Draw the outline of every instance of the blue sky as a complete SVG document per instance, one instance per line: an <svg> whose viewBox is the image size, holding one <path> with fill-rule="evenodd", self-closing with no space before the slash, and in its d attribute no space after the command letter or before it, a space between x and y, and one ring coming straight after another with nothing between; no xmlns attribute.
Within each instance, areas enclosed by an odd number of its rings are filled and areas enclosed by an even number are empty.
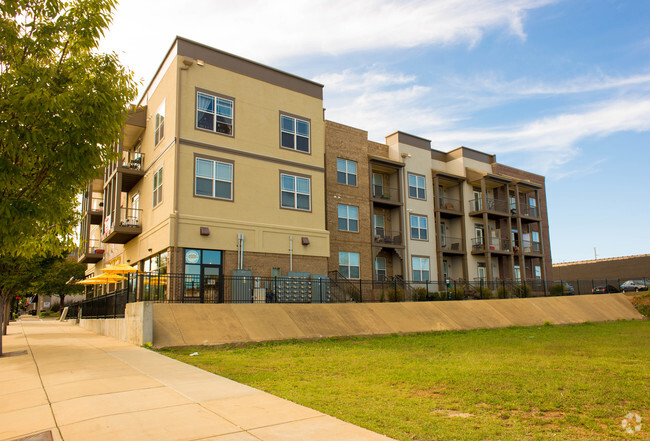
<svg viewBox="0 0 650 441"><path fill-rule="evenodd" d="M133 70L137 78L148 84L176 34L325 84L326 119L368 130L370 139L382 142L385 135L400 130L430 139L433 147L444 152L461 145L496 154L498 162L545 175L553 262L593 259L595 246L599 258L650 253L650 211L647 192L650 178L650 1L581 0L466 0L410 1L289 0L232 2L196 0L189 7L172 0L122 1L115 14L114 24L102 43L102 51L116 51L123 63Z"/></svg>

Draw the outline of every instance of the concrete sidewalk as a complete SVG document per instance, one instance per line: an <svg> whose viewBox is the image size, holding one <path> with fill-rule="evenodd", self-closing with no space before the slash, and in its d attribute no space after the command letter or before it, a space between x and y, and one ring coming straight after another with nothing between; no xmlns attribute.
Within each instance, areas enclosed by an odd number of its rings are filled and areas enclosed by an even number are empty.
<svg viewBox="0 0 650 441"><path fill-rule="evenodd" d="M385 441L391 439L318 412L166 357L145 349L92 333L70 324L46 320L24 319L10 324L3 341L5 356L0 358L0 440L63 440L67 441L114 440L198 440L231 441L326 440Z"/></svg>

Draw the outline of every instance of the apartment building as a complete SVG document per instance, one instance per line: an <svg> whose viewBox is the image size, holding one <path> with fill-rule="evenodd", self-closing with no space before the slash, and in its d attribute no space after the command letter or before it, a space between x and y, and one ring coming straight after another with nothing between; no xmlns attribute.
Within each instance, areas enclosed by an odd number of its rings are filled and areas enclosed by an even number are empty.
<svg viewBox="0 0 650 441"><path fill-rule="evenodd" d="M325 163L322 85L179 37L173 43L138 105L130 111L121 142L114 147L119 159L106 168L104 176L91 182L83 198L80 261L89 264L88 274L115 263L128 263L146 271L193 274L202 278L244 270L260 275L277 275L298 272L326 274L329 255L329 235L325 223Z"/></svg>
<svg viewBox="0 0 650 441"><path fill-rule="evenodd" d="M476 281L552 279L543 177L497 163L495 157L463 146L446 153L432 149L430 140L398 131L386 137L385 144L369 141L367 131L324 120L322 85L177 36L138 105L129 110L122 139L114 147L117 159L105 169L103 176L91 181L83 197L79 261L89 264L88 275L118 262L132 265L147 273L195 275L202 297L207 289L223 291L221 275L327 275L353 280Z"/></svg>
<svg viewBox="0 0 650 441"><path fill-rule="evenodd" d="M386 145L367 141L367 132L326 121L327 208L331 243L330 270L338 270L344 277L380 280L397 276L414 282L455 280L472 282L505 280L518 282L538 280L552 280L544 177L496 163L496 157L463 146L446 153L432 149L429 140L402 132L396 132L386 137ZM351 170L357 173L351 184L348 176Z"/></svg>

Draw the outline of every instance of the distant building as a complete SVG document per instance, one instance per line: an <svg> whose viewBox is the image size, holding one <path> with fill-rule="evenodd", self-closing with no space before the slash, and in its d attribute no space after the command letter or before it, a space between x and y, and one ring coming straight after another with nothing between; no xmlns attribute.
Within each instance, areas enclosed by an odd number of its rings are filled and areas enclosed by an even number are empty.
<svg viewBox="0 0 650 441"><path fill-rule="evenodd" d="M626 256L621 257L590 260L553 264L553 272L555 280L589 280L618 279L625 280L637 278L650 278L650 254Z"/></svg>

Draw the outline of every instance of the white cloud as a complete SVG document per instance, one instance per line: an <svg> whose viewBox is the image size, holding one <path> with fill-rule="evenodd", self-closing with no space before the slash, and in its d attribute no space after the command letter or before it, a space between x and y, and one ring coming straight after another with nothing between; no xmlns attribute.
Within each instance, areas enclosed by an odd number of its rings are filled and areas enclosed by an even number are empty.
<svg viewBox="0 0 650 441"><path fill-rule="evenodd" d="M102 49L119 52L123 62L136 72L136 77L143 77L148 81L175 36L180 35L223 50L266 63L308 55L329 54L336 55L359 51L415 47L425 45L477 44L487 30L503 29L521 39L525 38L522 21L528 11L558 0L402 0L369 0L362 2L343 0L277 0L273 2L258 0L236 2L196 0L190 6L174 0L140 0L120 2L114 22L102 44Z"/></svg>
<svg viewBox="0 0 650 441"><path fill-rule="evenodd" d="M639 132L650 131L650 96L636 98L616 100L594 103L582 112L566 113L529 122L522 125L481 130L464 130L435 132L428 134L434 144L454 146L458 145L475 146L479 149L493 153L526 153L531 155L531 169L543 174L576 158L579 153L579 145L581 141L591 137L604 137L617 132L632 131Z"/></svg>
<svg viewBox="0 0 650 441"><path fill-rule="evenodd" d="M603 91L612 89L637 88L650 89L650 74L640 74L627 77L614 77L602 74L596 75L588 75L550 84L524 78L511 81L498 80L494 75L483 75L469 79L454 79L454 84L459 88L487 94L497 94L503 99L508 98L541 95L559 95L583 93Z"/></svg>

